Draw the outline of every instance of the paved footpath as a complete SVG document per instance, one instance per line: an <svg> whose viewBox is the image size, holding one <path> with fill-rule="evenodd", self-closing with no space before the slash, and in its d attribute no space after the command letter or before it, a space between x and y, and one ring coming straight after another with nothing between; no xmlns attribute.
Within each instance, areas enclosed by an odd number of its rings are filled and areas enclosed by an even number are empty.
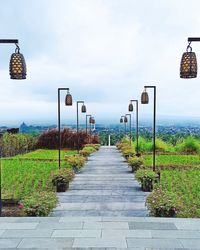
<svg viewBox="0 0 200 250"><path fill-rule="evenodd" d="M59 249L91 249L102 250L106 249L110 250L119 249L139 250L150 249L200 249L200 219L157 218L147 217L144 205L145 194L140 192L137 184L122 158L115 148L102 148L99 152L94 154L82 171L76 178L70 187L69 191L59 196L60 204L54 212L54 216L50 217L27 217L23 218L5 217L0 218L0 249L50 249L54 250Z"/></svg>
<svg viewBox="0 0 200 250"><path fill-rule="evenodd" d="M116 147L101 147L101 149L90 157L88 162L78 175L77 174L68 191L64 193L59 194L59 204L52 216L140 216L145 217L148 213L145 204L147 193L142 192L139 185L127 164L119 151L117 151Z"/></svg>

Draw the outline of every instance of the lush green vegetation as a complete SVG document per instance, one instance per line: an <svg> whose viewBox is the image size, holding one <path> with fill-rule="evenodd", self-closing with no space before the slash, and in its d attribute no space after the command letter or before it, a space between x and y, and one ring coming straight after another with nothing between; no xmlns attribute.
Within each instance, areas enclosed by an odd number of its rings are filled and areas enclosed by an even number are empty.
<svg viewBox="0 0 200 250"><path fill-rule="evenodd" d="M2 156L6 157L13 156L18 154L22 154L30 151L31 150L35 149L37 141L37 137L27 134L22 134L20 133L18 134L4 133L0 141L1 152Z"/></svg>
<svg viewBox="0 0 200 250"><path fill-rule="evenodd" d="M11 158L4 158L1 160L2 168L2 199L12 199L21 201L21 206L26 215L46 216L56 206L57 200L54 184L51 180L56 176L71 181L74 175L74 167L80 168L85 164L85 157L78 155L76 150L61 150L61 170L58 171L58 150L49 150L43 149L41 150L37 150L21 155L21 154ZM90 153L99 149L99 145L91 145L91 144L83 149L90 151Z"/></svg>
<svg viewBox="0 0 200 250"><path fill-rule="evenodd" d="M16 158L20 158L37 159L58 159L58 150L43 149L39 149L22 155L18 155L14 157ZM65 155L72 155L77 154L77 151L75 150L61 150L61 159L64 159L65 157Z"/></svg>
<svg viewBox="0 0 200 250"><path fill-rule="evenodd" d="M200 217L200 182L199 184L200 176L200 168L196 169L190 168L192 169L176 170L177 169L169 170L165 170L161 171L161 177L160 182L157 187L147 199L147 204L152 214L155 215L156 208L169 206L169 204L176 209L177 217ZM160 193L164 194L166 197L173 197L173 201L171 198L164 199Z"/></svg>
<svg viewBox="0 0 200 250"><path fill-rule="evenodd" d="M199 140L192 137L188 137L177 142L175 146L173 146L168 143L158 140L161 146L156 148L159 153L156 157L156 174L151 170L152 162L152 154L149 154L150 146L149 142L142 138L140 140L143 150L143 164L141 164L141 160L134 157L128 158L129 165L134 166L136 170L136 177L141 183L142 190L150 191L153 187L153 192L147 197L147 206L149 209L152 216L161 216L170 217L174 216L179 217L200 217L200 169ZM117 145L124 155L124 151L128 146L127 140L123 140L123 143ZM173 151L170 147L174 147Z"/></svg>
<svg viewBox="0 0 200 250"><path fill-rule="evenodd" d="M156 158L156 165L159 166L178 166L187 165L189 166L200 165L200 155L157 155ZM152 155L145 155L143 156L144 160L144 165L147 166L151 166L152 164Z"/></svg>

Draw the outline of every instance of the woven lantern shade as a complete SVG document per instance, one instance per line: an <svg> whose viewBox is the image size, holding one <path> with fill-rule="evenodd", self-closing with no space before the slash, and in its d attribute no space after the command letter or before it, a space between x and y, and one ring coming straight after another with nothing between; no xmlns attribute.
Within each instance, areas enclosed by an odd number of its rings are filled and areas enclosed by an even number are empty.
<svg viewBox="0 0 200 250"><path fill-rule="evenodd" d="M127 123L128 121L127 117L124 117L124 122Z"/></svg>
<svg viewBox="0 0 200 250"><path fill-rule="evenodd" d="M72 97L70 93L68 92L65 98L65 105L68 106L72 106Z"/></svg>
<svg viewBox="0 0 200 250"><path fill-rule="evenodd" d="M92 117L89 118L89 123L92 123Z"/></svg>
<svg viewBox="0 0 200 250"><path fill-rule="evenodd" d="M134 104L130 103L128 109L129 112L132 112L133 110L133 105Z"/></svg>
<svg viewBox="0 0 200 250"><path fill-rule="evenodd" d="M12 79L19 80L26 79L26 65L24 57L19 51L19 50L18 46L15 51L16 52L11 55L10 64L10 78Z"/></svg>
<svg viewBox="0 0 200 250"><path fill-rule="evenodd" d="M81 112L84 113L86 113L86 106L83 104L81 108Z"/></svg>
<svg viewBox="0 0 200 250"><path fill-rule="evenodd" d="M120 118L120 123L123 123L123 118Z"/></svg>
<svg viewBox="0 0 200 250"><path fill-rule="evenodd" d="M194 52L190 51L191 52L187 52L183 53L181 61L180 70L180 78L196 78L197 76L197 61L196 56Z"/></svg>
<svg viewBox="0 0 200 250"><path fill-rule="evenodd" d="M141 96L141 103L144 104L148 104L149 103L149 99L148 94L146 91L144 91Z"/></svg>
<svg viewBox="0 0 200 250"><path fill-rule="evenodd" d="M92 124L95 124L95 119L93 117L92 122Z"/></svg>

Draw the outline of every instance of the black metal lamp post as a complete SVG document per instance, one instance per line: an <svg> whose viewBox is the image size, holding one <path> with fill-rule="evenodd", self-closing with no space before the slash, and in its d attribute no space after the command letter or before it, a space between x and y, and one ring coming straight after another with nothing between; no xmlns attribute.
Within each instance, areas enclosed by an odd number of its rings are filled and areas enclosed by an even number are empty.
<svg viewBox="0 0 200 250"><path fill-rule="evenodd" d="M156 147L156 86L144 86L145 89L144 90L141 96L141 103L144 104L148 104L149 102L149 97L147 92L146 91L147 88L152 88L154 91L154 106L153 111L154 109L153 114L153 170L154 172L156 168L155 163Z"/></svg>
<svg viewBox="0 0 200 250"><path fill-rule="evenodd" d="M197 61L195 52L192 52L191 42L200 42L200 37L189 37L188 40L188 45L186 51L187 52L184 52L181 59L180 72L180 78L190 79L192 78L196 78L197 76Z"/></svg>
<svg viewBox="0 0 200 250"><path fill-rule="evenodd" d="M60 92L63 91L67 91L67 93L65 99L65 105L68 106L72 106L72 97L69 91L69 88L58 88L58 162L59 168L60 170L61 154L61 136L60 119Z"/></svg>
<svg viewBox="0 0 200 250"><path fill-rule="evenodd" d="M128 121L126 116L121 116L120 121L120 123L124 123L125 133L126 136L126 124Z"/></svg>
<svg viewBox="0 0 200 250"><path fill-rule="evenodd" d="M88 117L92 118L91 117L91 115L86 115L86 137L88 135L87 130L88 132ZM90 143L90 139L89 137L89 141Z"/></svg>
<svg viewBox="0 0 200 250"><path fill-rule="evenodd" d="M18 39L0 39L0 44L15 44L16 46L15 53L12 54L10 60L10 65L9 69L10 73L10 78L16 80L21 80L26 79L26 65L25 60L23 54L20 53L20 48L18 44ZM2 216L2 200L1 183L1 179L2 175L1 170L1 165L0 168L0 216ZM1 155L0 157L1 159Z"/></svg>
<svg viewBox="0 0 200 250"><path fill-rule="evenodd" d="M82 104L81 111L82 113L86 113L86 107L84 103L84 101L79 101L75 102L77 103L77 150L79 154L79 111L78 107L81 102Z"/></svg>
<svg viewBox="0 0 200 250"><path fill-rule="evenodd" d="M129 130L130 134L129 136L130 140L130 146L132 143L132 133L131 128L132 124L131 126L131 121L132 119L131 114L126 114L126 118L128 115L130 119L129 120L129 125L130 127L129 128L130 132Z"/></svg>
<svg viewBox="0 0 200 250"><path fill-rule="evenodd" d="M133 102L137 103L136 104L136 156L138 157L142 155L139 153L139 122L138 115L139 117L138 104L138 100L130 100L130 105L129 103L128 110L129 112L133 112L134 108L133 110Z"/></svg>

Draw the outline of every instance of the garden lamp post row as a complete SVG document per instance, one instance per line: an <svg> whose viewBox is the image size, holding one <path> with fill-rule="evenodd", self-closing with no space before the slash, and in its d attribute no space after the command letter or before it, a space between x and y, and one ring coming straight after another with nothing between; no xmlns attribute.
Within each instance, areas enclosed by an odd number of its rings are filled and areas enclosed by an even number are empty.
<svg viewBox="0 0 200 250"><path fill-rule="evenodd" d="M21 80L26 79L26 65L25 60L23 54L20 53L20 48L18 44L19 43L18 39L0 39L0 44L15 44L16 48L14 53L11 55L9 68L10 74L10 78L16 80ZM1 165L1 159L0 162L0 216L2 216L2 196L1 183L1 179L2 175L1 170L2 166ZM0 152L0 159L2 155L2 152Z"/></svg>
<svg viewBox="0 0 200 250"><path fill-rule="evenodd" d="M129 112L133 112L134 108L133 110L133 102L136 103L136 156L138 157L140 156L139 149L139 122L138 115L139 117L138 110L138 100L130 100L130 105L129 103L128 110Z"/></svg>
<svg viewBox="0 0 200 250"><path fill-rule="evenodd" d="M73 102L72 97L69 91L69 88L58 88L58 166L60 170L61 160L61 134L60 117L60 92L63 91L67 91L67 93L65 99L65 105L68 106L72 106ZM84 101L79 101L75 102L77 103L77 150L79 153L79 110L78 108L80 103L82 103L81 111L82 113L86 113L86 107L84 103Z"/></svg>
<svg viewBox="0 0 200 250"><path fill-rule="evenodd" d="M130 119L129 120L129 134L130 146L132 143L132 136L131 125L131 121L132 119L131 114L125 114L126 118L128 115ZM128 117L127 120L128 122Z"/></svg>
<svg viewBox="0 0 200 250"><path fill-rule="evenodd" d="M149 97L147 91L145 90L149 88L153 89L154 93L154 97L153 112L153 167L152 167L154 172L156 168L156 128L156 86L144 86L144 90L141 95L141 104L148 104L149 102ZM138 106L138 100L130 100L130 105L129 103L128 110L129 112L133 112L133 102L137 103L136 104L136 144L136 155L138 158L141 154L139 152L139 131ZM130 140L132 140L131 135L131 116L132 115L128 114L125 116L121 116L120 120L120 124L124 122L126 126L127 118L126 116L130 115ZM126 130L125 128L125 132L126 134ZM124 119L122 118L124 117Z"/></svg>
<svg viewBox="0 0 200 250"><path fill-rule="evenodd" d="M79 104L82 104L81 111L82 113L86 113L86 107L84 103L84 101L78 101L76 102L77 106L76 104L77 108L77 150L79 154Z"/></svg>
<svg viewBox="0 0 200 250"><path fill-rule="evenodd" d="M141 99L141 103L144 104L148 104L149 102L149 97L147 92L146 89L149 88L153 89L154 93L154 97L153 112L153 171L155 171L156 167L155 159L156 155L156 86L144 86L144 91L142 92Z"/></svg>
<svg viewBox="0 0 200 250"><path fill-rule="evenodd" d="M125 133L126 136L126 124L128 121L126 116L121 116L120 121L120 123L124 123Z"/></svg>

